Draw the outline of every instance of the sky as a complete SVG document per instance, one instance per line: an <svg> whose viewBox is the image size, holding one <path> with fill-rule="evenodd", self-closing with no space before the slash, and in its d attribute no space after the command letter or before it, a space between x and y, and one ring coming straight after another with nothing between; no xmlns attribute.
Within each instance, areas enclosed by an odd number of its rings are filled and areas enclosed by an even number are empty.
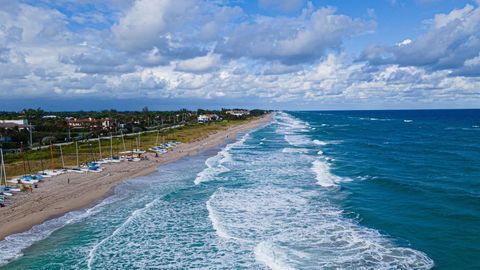
<svg viewBox="0 0 480 270"><path fill-rule="evenodd" d="M137 110L145 106L158 110L234 107L301 110L473 108L480 108L480 0L374 0L370 1L348 0L176 0L0 0L0 111L39 107L49 110L95 110L100 109Z"/></svg>

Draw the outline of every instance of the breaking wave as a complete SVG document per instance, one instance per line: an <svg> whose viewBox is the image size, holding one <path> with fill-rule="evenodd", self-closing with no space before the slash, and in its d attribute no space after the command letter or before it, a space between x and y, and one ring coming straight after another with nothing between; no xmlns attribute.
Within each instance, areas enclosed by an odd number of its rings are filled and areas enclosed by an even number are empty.
<svg viewBox="0 0 480 270"><path fill-rule="evenodd" d="M194 181L195 185L205 182L212 181L222 173L230 171L224 164L233 161L230 152L231 149L243 145L248 138L249 134L247 133L239 140L233 143L227 145L220 151L215 156L208 158L205 162L206 168L198 173Z"/></svg>

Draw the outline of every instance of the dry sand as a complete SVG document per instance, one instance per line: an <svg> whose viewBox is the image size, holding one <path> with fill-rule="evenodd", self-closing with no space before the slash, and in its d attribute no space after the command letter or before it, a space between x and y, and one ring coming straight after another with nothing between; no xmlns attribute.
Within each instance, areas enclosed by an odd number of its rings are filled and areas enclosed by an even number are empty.
<svg viewBox="0 0 480 270"><path fill-rule="evenodd" d="M71 211L91 206L108 195L114 186L124 180L153 173L159 165L174 161L186 156L197 154L198 152L224 143L227 138L234 138L237 133L252 129L270 121L272 116L268 115L262 118L218 132L202 140L186 144L179 145L176 149L157 158L149 153L149 160L137 162L124 162L105 165L103 172L85 174L69 173L54 177L39 185L39 189L34 189L33 193L20 193L10 198L10 205L0 209L0 240L11 234L22 232L49 219L57 217Z"/></svg>

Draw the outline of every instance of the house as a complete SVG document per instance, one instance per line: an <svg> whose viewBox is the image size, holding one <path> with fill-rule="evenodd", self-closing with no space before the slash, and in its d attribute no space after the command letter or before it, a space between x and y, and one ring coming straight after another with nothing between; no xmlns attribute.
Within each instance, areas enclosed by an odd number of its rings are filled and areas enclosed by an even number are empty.
<svg viewBox="0 0 480 270"><path fill-rule="evenodd" d="M107 129L111 127L112 123L110 119L109 118L99 119L91 118L88 118L84 119L67 119L67 125L72 128L98 128Z"/></svg>
<svg viewBox="0 0 480 270"><path fill-rule="evenodd" d="M0 120L0 128L7 129L12 129L17 128L20 130L27 128L28 128L28 121L24 119L20 119L22 120Z"/></svg>
<svg viewBox="0 0 480 270"><path fill-rule="evenodd" d="M202 114L197 117L197 121L200 123L203 123L211 121L216 121L220 120L220 117L216 114Z"/></svg>
<svg viewBox="0 0 480 270"><path fill-rule="evenodd" d="M18 128L20 130L27 128L28 126L23 124L9 123L4 123L0 122L0 129L13 129Z"/></svg>
<svg viewBox="0 0 480 270"><path fill-rule="evenodd" d="M239 117L242 116L246 115L250 115L250 111L248 110L239 110L235 109L233 110L229 110L224 113Z"/></svg>
<svg viewBox="0 0 480 270"><path fill-rule="evenodd" d="M25 119L21 119L17 120L0 120L0 124L9 124L24 125L28 125L28 121Z"/></svg>
<svg viewBox="0 0 480 270"><path fill-rule="evenodd" d="M46 115L41 118L45 119L55 119L58 117L55 115Z"/></svg>

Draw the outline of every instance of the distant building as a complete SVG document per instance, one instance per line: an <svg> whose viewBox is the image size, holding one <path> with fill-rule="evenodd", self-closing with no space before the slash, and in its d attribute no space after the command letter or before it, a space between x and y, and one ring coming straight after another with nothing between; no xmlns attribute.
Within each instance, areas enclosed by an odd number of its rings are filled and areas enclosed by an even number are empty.
<svg viewBox="0 0 480 270"><path fill-rule="evenodd" d="M216 121L220 120L220 117L216 114L202 114L197 117L197 121L201 123L203 123L211 121Z"/></svg>
<svg viewBox="0 0 480 270"><path fill-rule="evenodd" d="M58 117L55 115L46 115L41 118L45 119L55 119Z"/></svg>
<svg viewBox="0 0 480 270"><path fill-rule="evenodd" d="M16 120L0 120L0 123L7 124L12 124L23 125L27 125L28 123L29 122L25 119L20 119Z"/></svg>
<svg viewBox="0 0 480 270"><path fill-rule="evenodd" d="M21 130L27 128L28 126L28 121L24 119L20 119L22 120L0 120L0 128L8 129L12 129L17 128Z"/></svg>
<svg viewBox="0 0 480 270"><path fill-rule="evenodd" d="M239 117L239 116L250 115L250 111L248 110L229 110L224 113L228 114Z"/></svg>
<svg viewBox="0 0 480 270"><path fill-rule="evenodd" d="M84 119L67 119L67 125L72 128L98 128L107 129L111 127L112 123L110 119L109 118L99 119L91 118L88 118Z"/></svg>

